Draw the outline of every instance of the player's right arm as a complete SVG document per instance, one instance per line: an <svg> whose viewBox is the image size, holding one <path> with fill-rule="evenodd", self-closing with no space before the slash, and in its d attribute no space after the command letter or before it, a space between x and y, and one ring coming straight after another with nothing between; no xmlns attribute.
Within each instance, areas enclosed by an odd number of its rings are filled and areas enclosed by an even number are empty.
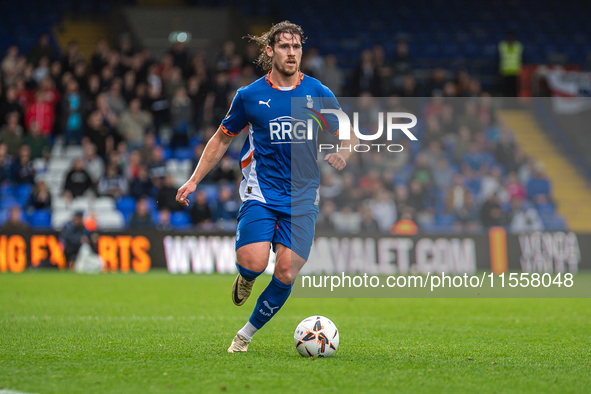
<svg viewBox="0 0 591 394"><path fill-rule="evenodd" d="M188 206L189 202L187 198L188 195L194 192L198 184L221 159L227 150L231 142L235 137L224 133L220 127L207 144L199 161L198 164L189 180L178 190L176 200L180 205Z"/></svg>
<svg viewBox="0 0 591 394"><path fill-rule="evenodd" d="M200 159L198 164L191 177L177 192L176 200L180 205L188 206L189 202L187 198L190 194L194 192L198 184L221 159L227 150L231 142L241 131L247 125L247 118L239 88L233 100L227 115L222 122L217 131L207 144Z"/></svg>

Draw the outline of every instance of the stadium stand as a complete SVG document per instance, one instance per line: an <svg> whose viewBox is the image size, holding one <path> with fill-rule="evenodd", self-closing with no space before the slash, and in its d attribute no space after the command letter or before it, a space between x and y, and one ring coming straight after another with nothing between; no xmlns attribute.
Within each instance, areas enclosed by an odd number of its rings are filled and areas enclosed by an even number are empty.
<svg viewBox="0 0 591 394"><path fill-rule="evenodd" d="M270 1L262 0L247 4L233 0L210 2L216 6L237 6L242 13L283 17L303 24L309 38L301 69L332 84L331 89L355 96L423 96L418 109L425 114L426 122L419 125L420 145L386 163L380 156L355 157L352 165L369 170L357 179L350 180L346 174L323 174L322 188L333 194L325 196L319 220L327 230L349 231L359 225L376 226L359 219L377 205L393 212L387 224L377 213L373 218L381 232L390 232L398 218L413 219L421 231L434 233L475 232L492 225L502 225L513 231L523 231L521 219L551 231L569 227L556 212L551 185L538 163L526 156L508 128L489 105L497 74L497 43L512 29L525 48L525 58L532 61L560 60L584 64L591 49L590 29L580 9L566 7L559 20L550 19L552 9L525 15L526 6L513 13L510 1L475 5L465 0L435 3L434 7L424 8L397 1L385 8L378 0L365 1L363 9L344 8L332 0L323 5L335 12L319 14L311 5L282 5L281 16ZM76 210L95 215L100 230L124 229L137 213L137 200L145 199L155 227L159 221L157 197L168 174L177 188L189 177L206 143L225 114L234 91L260 75L247 55L238 52L232 44L218 54L190 54L179 43L160 59L153 59L139 48L111 48L102 41L89 61L84 60L76 46L60 51L50 38L48 48L36 46L37 35L50 31L63 13L109 13L115 1L60 2L58 7L36 0L9 3L8 13L0 16L0 48L5 53L1 62L2 92L0 99L0 226L8 219L11 206L24 208L26 222L35 229L62 228ZM227 220L219 196L227 185L234 194L240 177L237 161L242 136L233 144L225 159L204 181L199 190L208 207L178 209L169 213L172 229L185 230L195 226L204 231L220 230ZM39 151L39 157L28 159L18 150L21 145L38 146L24 140L39 121L25 122L25 114L39 104L47 105L49 127L42 137L52 148ZM42 181L48 186L51 203L42 209L31 203L31 196L43 188ZM377 81L360 81L356 70L361 61L375 68ZM338 224L322 218L330 199L341 214ZM119 180L106 179L102 196L97 187L109 166L116 166ZM12 131L7 115L17 113L19 126ZM465 99L460 109L440 97ZM75 161L86 157L81 171L75 170ZM578 32L569 43L561 32ZM371 14L373 23L365 27L362 16ZM469 30L455 31L455 20ZM513 198L525 198L523 204L511 204ZM96 151L96 161L84 149ZM129 104L138 98L139 110ZM31 179L22 176L24 168Z"/></svg>

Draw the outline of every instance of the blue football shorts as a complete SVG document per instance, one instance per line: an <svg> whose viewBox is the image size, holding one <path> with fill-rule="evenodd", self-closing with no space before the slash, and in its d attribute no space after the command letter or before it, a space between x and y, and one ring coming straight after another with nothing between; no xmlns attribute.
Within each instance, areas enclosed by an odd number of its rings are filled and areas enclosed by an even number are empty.
<svg viewBox="0 0 591 394"><path fill-rule="evenodd" d="M245 245L258 242L271 242L274 251L277 244L283 244L307 261L314 237L314 231L318 210L318 206L312 206L309 211L299 215L291 216L291 207L279 207L271 206L255 200L248 200L241 205L238 217L238 223L236 235L236 250Z"/></svg>

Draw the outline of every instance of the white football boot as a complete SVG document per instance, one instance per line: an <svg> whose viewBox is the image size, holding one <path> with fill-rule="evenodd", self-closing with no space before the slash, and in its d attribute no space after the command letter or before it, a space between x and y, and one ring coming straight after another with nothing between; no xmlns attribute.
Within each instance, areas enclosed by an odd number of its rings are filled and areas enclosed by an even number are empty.
<svg viewBox="0 0 591 394"><path fill-rule="evenodd" d="M231 345L226 352L230 353L247 352L248 348L250 342L243 336L241 334L237 334L234 338Z"/></svg>

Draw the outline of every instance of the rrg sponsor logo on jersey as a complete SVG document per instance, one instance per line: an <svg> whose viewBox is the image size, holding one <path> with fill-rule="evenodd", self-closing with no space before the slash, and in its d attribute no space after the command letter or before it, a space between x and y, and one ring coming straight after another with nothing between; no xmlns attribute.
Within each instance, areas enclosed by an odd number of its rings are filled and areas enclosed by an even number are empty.
<svg viewBox="0 0 591 394"><path fill-rule="evenodd" d="M282 116L269 121L270 139L272 144L287 143L303 143L307 140L313 140L313 133L312 118L306 121L294 118L290 116Z"/></svg>

